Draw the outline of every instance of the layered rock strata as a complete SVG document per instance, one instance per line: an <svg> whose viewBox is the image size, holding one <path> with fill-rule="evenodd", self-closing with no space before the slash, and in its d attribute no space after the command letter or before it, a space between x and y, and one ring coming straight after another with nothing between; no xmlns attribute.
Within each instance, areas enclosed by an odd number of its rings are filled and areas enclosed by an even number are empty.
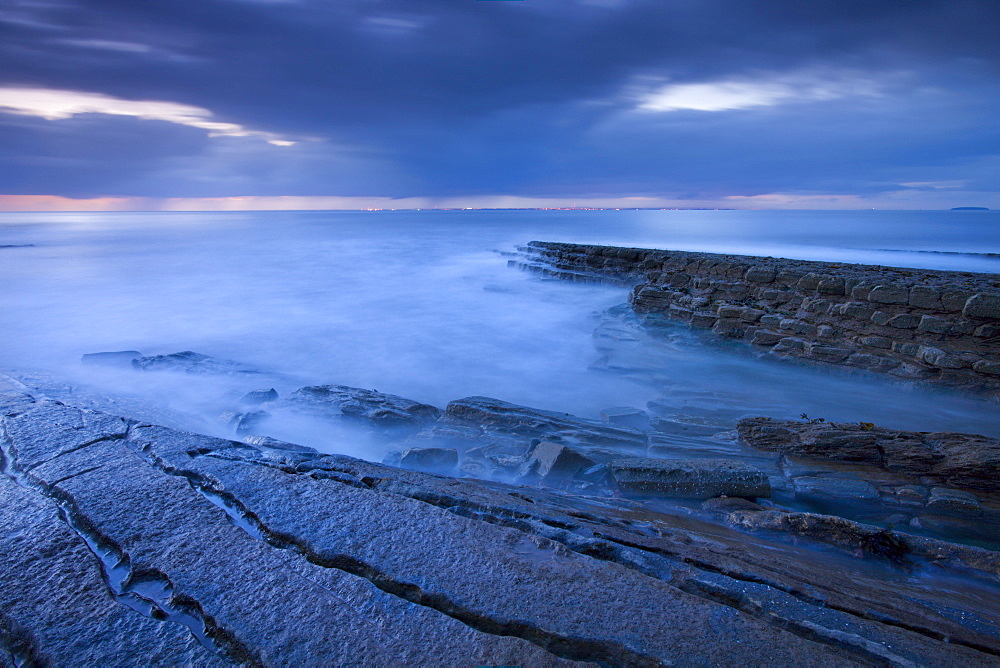
<svg viewBox="0 0 1000 668"><path fill-rule="evenodd" d="M1000 439L976 435L946 432L931 433L887 429L870 423L837 423L786 421L758 417L742 419L736 428L742 441L754 448L808 458L833 460L875 466L928 483L995 494L1000 491Z"/></svg>
<svg viewBox="0 0 1000 668"><path fill-rule="evenodd" d="M650 319L663 318L710 330L723 337L748 341L760 353L885 373L905 379L940 384L1000 399L1000 275L897 268L774 258L586 245L534 241L520 248L526 259L509 261L517 267L573 280L596 280L634 286L629 300L634 310Z"/></svg>
<svg viewBox="0 0 1000 668"><path fill-rule="evenodd" d="M267 440L255 445L189 434L54 402L8 384L0 394L3 435L0 444L0 663L15 665L520 665L839 665L994 664L1000 656L1000 609L993 582L938 592L932 581L898 577L890 567L778 545L689 517L674 517L625 500L590 500L535 488L427 475Z"/></svg>

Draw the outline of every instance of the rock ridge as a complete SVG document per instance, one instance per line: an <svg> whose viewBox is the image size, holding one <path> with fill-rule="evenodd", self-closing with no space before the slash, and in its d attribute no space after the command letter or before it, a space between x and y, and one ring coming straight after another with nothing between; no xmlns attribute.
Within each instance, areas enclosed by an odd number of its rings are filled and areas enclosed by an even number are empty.
<svg viewBox="0 0 1000 668"><path fill-rule="evenodd" d="M609 282L633 288L629 300L632 308L650 323L663 319L709 330L722 337L746 341L756 353L887 374L910 381L941 385L1000 400L1000 275L900 268L774 258L533 241L519 249L524 259L508 261L513 266L571 280Z"/></svg>

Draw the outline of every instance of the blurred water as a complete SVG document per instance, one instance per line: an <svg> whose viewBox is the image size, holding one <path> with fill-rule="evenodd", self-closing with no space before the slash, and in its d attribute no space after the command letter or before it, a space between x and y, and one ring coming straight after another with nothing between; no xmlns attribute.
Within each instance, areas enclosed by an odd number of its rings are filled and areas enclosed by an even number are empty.
<svg viewBox="0 0 1000 668"><path fill-rule="evenodd" d="M254 388L253 381L216 380L103 370L79 366L80 354L133 348L147 355L190 350L243 362L283 375L274 383L283 392L305 384L337 383L378 389L442 406L450 400L476 394L593 417L606 406L640 406L680 386L703 392L737 392L736 406L796 417L803 412L832 419L866 420L923 430L948 429L998 433L995 407L956 397L909 392L899 385L765 363L680 333L661 349L661 378L654 384L587 369L597 358L592 334L602 312L627 298L623 289L545 280L507 268L505 257L495 253L534 239L750 254L1000 273L1000 243L1000 212L514 211L395 212L113 213L0 214L0 245L35 244L31 247L0 249L0 366L43 370L93 387L145 397L190 419L171 425L212 432L210 416L224 394Z"/></svg>

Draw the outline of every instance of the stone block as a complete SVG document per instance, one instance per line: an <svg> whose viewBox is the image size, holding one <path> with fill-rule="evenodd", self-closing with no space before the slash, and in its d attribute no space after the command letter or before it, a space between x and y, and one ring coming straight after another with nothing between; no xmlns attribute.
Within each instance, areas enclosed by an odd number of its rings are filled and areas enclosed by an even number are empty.
<svg viewBox="0 0 1000 668"><path fill-rule="evenodd" d="M962 310L963 316L970 318L989 319L996 319L1000 320L1000 294L975 294L967 300Z"/></svg>
<svg viewBox="0 0 1000 668"><path fill-rule="evenodd" d="M821 314L826 313L830 310L830 301L823 299L807 299L803 301L802 308L805 312Z"/></svg>
<svg viewBox="0 0 1000 668"><path fill-rule="evenodd" d="M907 288L903 286L893 285L877 285L868 294L868 300L872 302L884 304L907 304L909 300L909 292Z"/></svg>
<svg viewBox="0 0 1000 668"><path fill-rule="evenodd" d="M972 364L973 370L980 373L991 375L996 375L1000 376L1000 361L980 360Z"/></svg>
<svg viewBox="0 0 1000 668"><path fill-rule="evenodd" d="M862 320L869 320L876 311L872 308L861 303L854 302L850 302L844 305L844 315Z"/></svg>
<svg viewBox="0 0 1000 668"><path fill-rule="evenodd" d="M526 465L527 475L522 474L522 478L529 477L536 477L545 484L554 486L568 483L580 472L594 465L594 461L569 447L563 444L549 441L542 441L531 450L530 457Z"/></svg>
<svg viewBox="0 0 1000 668"><path fill-rule="evenodd" d="M819 274L809 273L798 280L797 289L805 291L811 291L816 290L819 285L822 278Z"/></svg>
<svg viewBox="0 0 1000 668"><path fill-rule="evenodd" d="M682 321L688 321L691 319L693 312L689 309L677 306L671 306L667 311L667 316L672 319Z"/></svg>
<svg viewBox="0 0 1000 668"><path fill-rule="evenodd" d="M735 319L740 318L743 308L742 306L727 305L723 305L718 308L717 313L720 318Z"/></svg>
<svg viewBox="0 0 1000 668"><path fill-rule="evenodd" d="M624 495L639 497L661 497L705 499L721 496L756 498L770 496L771 490L768 478L763 472L737 461L721 459L689 460L666 460L642 458L611 460L611 469L614 480Z"/></svg>
<svg viewBox="0 0 1000 668"><path fill-rule="evenodd" d="M268 389L260 389L249 392L244 395L239 399L239 403L244 406L252 406L259 405L264 403L276 401L279 396L277 392L273 387Z"/></svg>
<svg viewBox="0 0 1000 668"><path fill-rule="evenodd" d="M817 291L821 294L834 295L840 296L846 294L846 288L844 279L839 277L825 276L820 281L817 287Z"/></svg>
<svg viewBox="0 0 1000 668"><path fill-rule="evenodd" d="M964 368L970 366L970 362L962 357L934 347L926 346L920 346L919 358L925 363L939 368L952 369Z"/></svg>
<svg viewBox="0 0 1000 668"><path fill-rule="evenodd" d="M808 347L808 354L811 358L830 363L841 363L853 352L849 349L815 344Z"/></svg>
<svg viewBox="0 0 1000 668"><path fill-rule="evenodd" d="M978 323L968 320L963 320L954 321L950 332L948 333L953 336L969 336L973 335L977 328Z"/></svg>
<svg viewBox="0 0 1000 668"><path fill-rule="evenodd" d="M951 312L963 312L969 298L974 294L967 291L953 290L946 290L942 292L941 298L943 310Z"/></svg>
<svg viewBox="0 0 1000 668"><path fill-rule="evenodd" d="M924 315L920 319L917 329L921 332L937 334L947 334L951 329L951 323L946 320L932 316Z"/></svg>
<svg viewBox="0 0 1000 668"><path fill-rule="evenodd" d="M934 288L927 286L915 286L910 289L908 303L912 306L922 308L937 310L942 309L941 292Z"/></svg>
<svg viewBox="0 0 1000 668"><path fill-rule="evenodd" d="M778 343L784 337L780 334L764 330L759 330L754 333L751 343L755 345L772 346Z"/></svg>
<svg viewBox="0 0 1000 668"><path fill-rule="evenodd" d="M976 328L973 333L975 337L990 338L1000 336L1000 326L989 324L985 324Z"/></svg>
<svg viewBox="0 0 1000 668"><path fill-rule="evenodd" d="M851 290L850 296L856 300L867 300L870 293L874 287L873 285L862 282L854 286Z"/></svg>
<svg viewBox="0 0 1000 668"><path fill-rule="evenodd" d="M893 316L888 320L888 326L899 329L916 329L920 321L920 317L914 314L906 313Z"/></svg>
<svg viewBox="0 0 1000 668"><path fill-rule="evenodd" d="M927 510L942 514L956 516L980 516L983 512L983 508L975 494L962 491L939 487L930 489L930 495L926 506Z"/></svg>
<svg viewBox="0 0 1000 668"><path fill-rule="evenodd" d="M900 365L900 362L891 358L878 355L862 353L854 353L847 359L845 363L858 368L867 369L880 372L888 372Z"/></svg>
<svg viewBox="0 0 1000 668"><path fill-rule="evenodd" d="M870 348L883 349L890 349L892 345L892 341L886 337L878 336L864 336L859 339L859 341L862 345Z"/></svg>
<svg viewBox="0 0 1000 668"><path fill-rule="evenodd" d="M767 301L773 301L780 304L785 303L791 298L792 294L791 292L783 290L765 290L760 293L760 299Z"/></svg>
<svg viewBox="0 0 1000 668"><path fill-rule="evenodd" d="M763 310L749 307L744 307L740 312L738 317L745 322L756 322L767 313Z"/></svg>
<svg viewBox="0 0 1000 668"><path fill-rule="evenodd" d="M793 337L782 337L774 347L775 352L795 352L804 351L806 346L805 342L801 339Z"/></svg>
<svg viewBox="0 0 1000 668"><path fill-rule="evenodd" d="M899 341L893 341L891 345L891 350L902 355L913 357L917 357L921 350L921 346L915 343Z"/></svg>
<svg viewBox="0 0 1000 668"><path fill-rule="evenodd" d="M894 493L895 501L901 505L923 507L927 501L929 493L926 487L915 485L904 485L894 489Z"/></svg>
<svg viewBox="0 0 1000 668"><path fill-rule="evenodd" d="M744 276L744 279L749 282L758 283L771 283L775 280L776 272L773 268L767 267L750 267Z"/></svg>
<svg viewBox="0 0 1000 668"><path fill-rule="evenodd" d="M677 272L670 276L666 282L670 287L677 288L681 288L685 287L691 282L691 276L682 272Z"/></svg>
<svg viewBox="0 0 1000 668"><path fill-rule="evenodd" d="M797 334L815 335L818 328L814 325L794 318L787 318L782 320L781 320L779 325L780 329Z"/></svg>
<svg viewBox="0 0 1000 668"><path fill-rule="evenodd" d="M779 326L783 318L782 316L774 314L769 314L761 316L760 320L760 324L771 327L775 327Z"/></svg>
<svg viewBox="0 0 1000 668"><path fill-rule="evenodd" d="M872 315L870 319L872 323L881 326L886 326L889 322L892 317L893 317L891 313L886 312L882 311L875 311Z"/></svg>
<svg viewBox="0 0 1000 668"><path fill-rule="evenodd" d="M690 323L693 327L706 328L710 328L714 326L718 319L718 318L715 314L707 312L693 312L691 318Z"/></svg>
<svg viewBox="0 0 1000 668"><path fill-rule="evenodd" d="M714 281L706 277L702 276L695 276L692 282L692 287L696 289L711 289L714 285Z"/></svg>
<svg viewBox="0 0 1000 668"><path fill-rule="evenodd" d="M799 280L804 276L803 272L788 270L782 270L777 273L775 281L789 287L797 284Z"/></svg>
<svg viewBox="0 0 1000 668"><path fill-rule="evenodd" d="M712 329L717 335L729 338L741 338L746 334L747 328L746 324L737 319L720 319L715 324Z"/></svg>
<svg viewBox="0 0 1000 668"><path fill-rule="evenodd" d="M402 467L426 472L445 473L452 471L458 465L458 454L456 449L450 448L409 448L403 452L399 462Z"/></svg>
<svg viewBox="0 0 1000 668"><path fill-rule="evenodd" d="M245 413L236 421L234 426L236 434L241 437L252 434L260 433L271 416L267 412L258 410Z"/></svg>

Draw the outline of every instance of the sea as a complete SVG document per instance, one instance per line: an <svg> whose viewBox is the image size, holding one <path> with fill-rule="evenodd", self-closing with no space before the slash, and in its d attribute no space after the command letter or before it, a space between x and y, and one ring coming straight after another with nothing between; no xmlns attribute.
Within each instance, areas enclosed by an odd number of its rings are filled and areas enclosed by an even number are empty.
<svg viewBox="0 0 1000 668"><path fill-rule="evenodd" d="M475 394L596 419L605 408L656 406L705 421L742 414L872 423L921 431L952 430L1000 436L997 405L875 376L754 358L744 346L724 344L679 325L664 337L621 336L655 373L623 374L601 365L603 333L635 327L622 315L628 289L548 279L507 265L517 247L533 239L979 272L1000 273L1000 211L404 210L400 211L0 213L0 368L58 399L78 398L81 402L200 433L231 436L217 415L244 391L274 387L282 395L304 385L337 384L377 390L444 407L449 401ZM121 349L156 355L189 350L249 365L264 372L259 376L203 377L81 365L83 354ZM378 461L387 446L318 425L289 425L273 436Z"/></svg>

